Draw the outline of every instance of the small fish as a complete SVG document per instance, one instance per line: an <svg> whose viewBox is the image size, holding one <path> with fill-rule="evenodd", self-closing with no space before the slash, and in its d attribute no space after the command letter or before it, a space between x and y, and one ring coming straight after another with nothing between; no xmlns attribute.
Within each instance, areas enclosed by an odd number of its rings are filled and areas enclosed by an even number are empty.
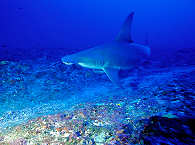
<svg viewBox="0 0 195 145"><path fill-rule="evenodd" d="M2 44L1 47L3 48L7 48L7 45L6 44Z"/></svg>
<svg viewBox="0 0 195 145"><path fill-rule="evenodd" d="M115 40L109 43L93 47L83 51L70 55L65 56L61 59L64 64L68 65L77 64L83 67L85 67L93 69L98 69L103 70L111 81L118 86L120 86L120 82L118 73L120 69L130 69L141 64L141 63L146 60L144 59L150 56L150 49L147 45L143 45L139 44L133 42L131 35L131 27L134 14L134 12L132 12L127 18L123 25L121 30L119 34Z"/></svg>
<svg viewBox="0 0 195 145"><path fill-rule="evenodd" d="M16 9L20 11L24 10L24 8L20 7Z"/></svg>

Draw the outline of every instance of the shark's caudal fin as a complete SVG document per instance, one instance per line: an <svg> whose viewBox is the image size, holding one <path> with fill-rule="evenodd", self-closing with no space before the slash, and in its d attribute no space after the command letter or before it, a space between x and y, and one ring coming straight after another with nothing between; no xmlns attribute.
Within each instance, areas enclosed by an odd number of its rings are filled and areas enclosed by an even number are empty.
<svg viewBox="0 0 195 145"><path fill-rule="evenodd" d="M133 42L131 36L131 27L134 14L134 12L132 12L127 18L124 23L118 36L116 40L121 41L126 41L132 43Z"/></svg>
<svg viewBox="0 0 195 145"><path fill-rule="evenodd" d="M145 45L148 46L149 46L148 33L148 31L145 36Z"/></svg>

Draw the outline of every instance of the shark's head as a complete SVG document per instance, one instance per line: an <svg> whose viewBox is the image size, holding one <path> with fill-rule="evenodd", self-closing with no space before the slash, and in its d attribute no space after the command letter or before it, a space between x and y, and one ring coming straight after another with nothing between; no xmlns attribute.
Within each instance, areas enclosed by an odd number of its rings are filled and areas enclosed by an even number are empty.
<svg viewBox="0 0 195 145"><path fill-rule="evenodd" d="M63 57L62 56L61 60L64 64L69 65L75 64L76 62L73 56L74 55L68 55Z"/></svg>

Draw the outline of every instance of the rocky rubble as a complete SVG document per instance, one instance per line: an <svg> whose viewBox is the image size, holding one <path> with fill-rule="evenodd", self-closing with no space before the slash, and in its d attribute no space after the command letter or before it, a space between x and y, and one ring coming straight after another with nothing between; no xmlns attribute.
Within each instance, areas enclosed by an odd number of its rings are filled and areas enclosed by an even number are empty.
<svg viewBox="0 0 195 145"><path fill-rule="evenodd" d="M194 141L194 132L192 124L194 120L195 104L195 79L194 77L195 69L194 65L165 68L149 68L142 71L142 77L128 76L121 81L125 87L123 90L115 88L106 77L104 74L96 74L91 70L74 66L69 67L60 63L50 64L40 61L36 62L21 62L1 61L0 64L0 128L0 144L41 144L45 143L64 144L120 144L153 144L157 143L182 144L189 144Z"/></svg>
<svg viewBox="0 0 195 145"><path fill-rule="evenodd" d="M158 144L177 144L190 145L195 144L195 127L193 121L194 123L195 119L193 118L172 118L162 117L154 116L156 117L152 117L148 120L142 121L145 122L144 127L144 129L141 134L140 137L141 142L145 144L155 145Z"/></svg>

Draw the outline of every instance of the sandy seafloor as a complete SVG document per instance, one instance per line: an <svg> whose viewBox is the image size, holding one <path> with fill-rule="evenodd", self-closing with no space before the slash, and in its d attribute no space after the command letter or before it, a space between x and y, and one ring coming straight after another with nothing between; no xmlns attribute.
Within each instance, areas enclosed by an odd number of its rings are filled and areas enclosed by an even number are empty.
<svg viewBox="0 0 195 145"><path fill-rule="evenodd" d="M160 64L160 62L153 62L140 70L136 71L128 71L120 72L123 89L115 87L108 79L105 74L97 73L90 69L84 68L77 66L67 66L61 63L49 62L45 58L34 61L0 61L0 144L56 144L67 144L78 145L95 144L99 145L114 144L120 145L131 144L195 144L193 120L195 116L195 65L186 63L182 63L174 65Z"/></svg>

